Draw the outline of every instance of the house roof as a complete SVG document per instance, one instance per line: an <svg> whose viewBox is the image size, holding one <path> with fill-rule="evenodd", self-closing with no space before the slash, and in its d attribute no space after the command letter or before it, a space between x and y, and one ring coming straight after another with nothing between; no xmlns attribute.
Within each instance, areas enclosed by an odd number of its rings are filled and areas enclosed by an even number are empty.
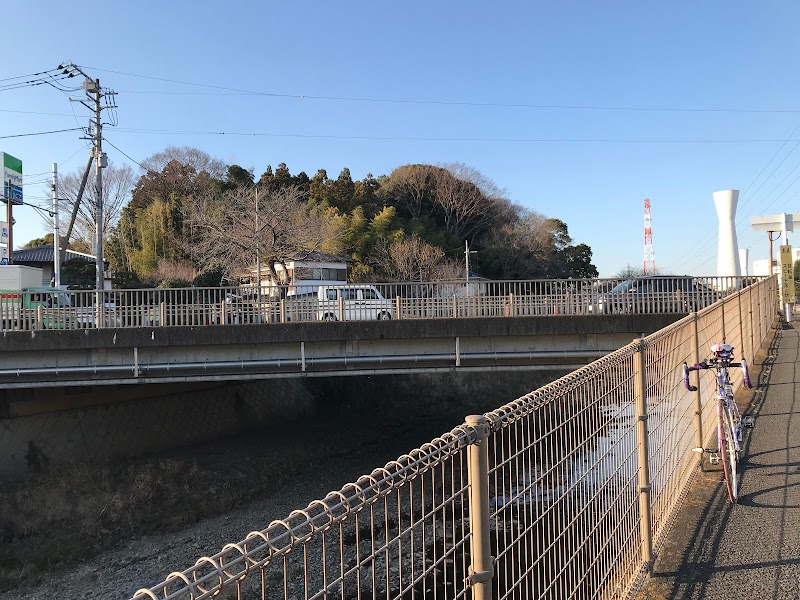
<svg viewBox="0 0 800 600"><path fill-rule="evenodd" d="M298 251L288 258L289 260L306 262L326 262L331 263L335 262L342 263L347 263L351 262L350 259L343 257L316 251Z"/></svg>
<svg viewBox="0 0 800 600"><path fill-rule="evenodd" d="M45 263L53 263L54 259L54 250L52 245L48 246L43 246L13 251L13 262L17 264L26 264L35 265ZM95 260L95 256L80 252L69 250L65 250L62 261L64 262L75 259L91 262Z"/></svg>

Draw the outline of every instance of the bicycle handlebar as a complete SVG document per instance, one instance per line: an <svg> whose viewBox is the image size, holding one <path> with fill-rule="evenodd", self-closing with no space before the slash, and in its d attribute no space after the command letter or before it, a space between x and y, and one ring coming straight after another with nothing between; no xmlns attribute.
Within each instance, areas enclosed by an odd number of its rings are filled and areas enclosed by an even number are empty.
<svg viewBox="0 0 800 600"><path fill-rule="evenodd" d="M696 386L692 386L689 381L689 373L690 369L685 361L682 366L682 374L683 382L685 386L688 391L697 391L698 388ZM699 366L698 364L694 366Z"/></svg>
<svg viewBox="0 0 800 600"><path fill-rule="evenodd" d="M705 359L700 363L690 366L689 367L685 361L682 366L682 376L685 387L689 391L697 391L698 387L690 385L689 378L689 371L705 370L717 367L717 365L710 363ZM741 367L743 374L743 381L745 386L751 390L752 386L746 361L743 359L738 363L731 362L726 366L735 367Z"/></svg>

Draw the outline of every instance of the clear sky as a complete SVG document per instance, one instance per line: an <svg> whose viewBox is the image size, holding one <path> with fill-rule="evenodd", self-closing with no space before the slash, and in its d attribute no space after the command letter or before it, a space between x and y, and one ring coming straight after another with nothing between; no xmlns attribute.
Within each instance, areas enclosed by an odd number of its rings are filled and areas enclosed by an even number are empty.
<svg viewBox="0 0 800 600"><path fill-rule="evenodd" d="M354 179L384 174L405 163L466 163L494 181L516 203L567 223L574 242L589 244L601 276L611 276L627 265L641 267L643 259L643 201L650 197L656 267L663 272L715 275L717 222L711 193L728 187L741 190L736 223L741 248L750 248L751 260L767 257L766 233L751 233L750 216L798 211L800 164L800 102L798 77L800 3L790 1L618 2L614 1L518 2L239 2L137 1L79 5L33 0L5 8L10 21L0 87L71 60L116 93L118 125L104 127L108 157L116 164L142 160L170 146L194 146L223 161L254 169L257 178L269 164L286 163L292 173L325 169L331 178L348 166ZM23 160L28 203L48 204L51 163L57 162L61 173L82 171L90 150L80 131L18 137L25 134L86 126L90 111L51 86L0 89L0 149ZM44 220L32 207L17 207L14 247L47 233Z"/></svg>

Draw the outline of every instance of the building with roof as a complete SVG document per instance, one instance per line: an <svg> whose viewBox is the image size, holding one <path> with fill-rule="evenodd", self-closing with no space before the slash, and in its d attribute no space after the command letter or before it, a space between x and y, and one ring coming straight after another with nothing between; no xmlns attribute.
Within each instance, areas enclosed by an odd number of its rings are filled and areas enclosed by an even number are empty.
<svg viewBox="0 0 800 600"><path fill-rule="evenodd" d="M30 266L42 269L42 286L50 286L54 280L54 249L52 245L46 245L33 248L22 249L13 251L13 264ZM94 263L97 258L93 255L68 249L62 250L61 265L74 259ZM111 274L107 260L104 264L104 289L112 289ZM61 281L63 285L69 285L70 282Z"/></svg>
<svg viewBox="0 0 800 600"><path fill-rule="evenodd" d="M279 286L288 286L287 295L315 293L319 285L326 285L335 284L347 281L347 266L350 261L346 258L316 251L300 251L295 253L283 264L275 264L277 279L274 279L268 266L262 265L261 270L261 284L266 294L279 295L277 291ZM258 272L255 266L251 271L252 283L258 281Z"/></svg>

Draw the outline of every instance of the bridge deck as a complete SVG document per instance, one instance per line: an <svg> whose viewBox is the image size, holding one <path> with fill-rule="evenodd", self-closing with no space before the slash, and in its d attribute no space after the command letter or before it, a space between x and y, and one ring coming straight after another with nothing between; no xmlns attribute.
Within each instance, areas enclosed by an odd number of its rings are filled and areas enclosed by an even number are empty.
<svg viewBox="0 0 800 600"><path fill-rule="evenodd" d="M755 426L745 438L745 458L739 505L728 504L721 467L707 467L695 481L670 535L656 560L653 577L647 581L637 600L752 598L775 599L800 598L800 444L800 333L794 328L780 329L762 364L759 386L745 412L755 416Z"/></svg>

